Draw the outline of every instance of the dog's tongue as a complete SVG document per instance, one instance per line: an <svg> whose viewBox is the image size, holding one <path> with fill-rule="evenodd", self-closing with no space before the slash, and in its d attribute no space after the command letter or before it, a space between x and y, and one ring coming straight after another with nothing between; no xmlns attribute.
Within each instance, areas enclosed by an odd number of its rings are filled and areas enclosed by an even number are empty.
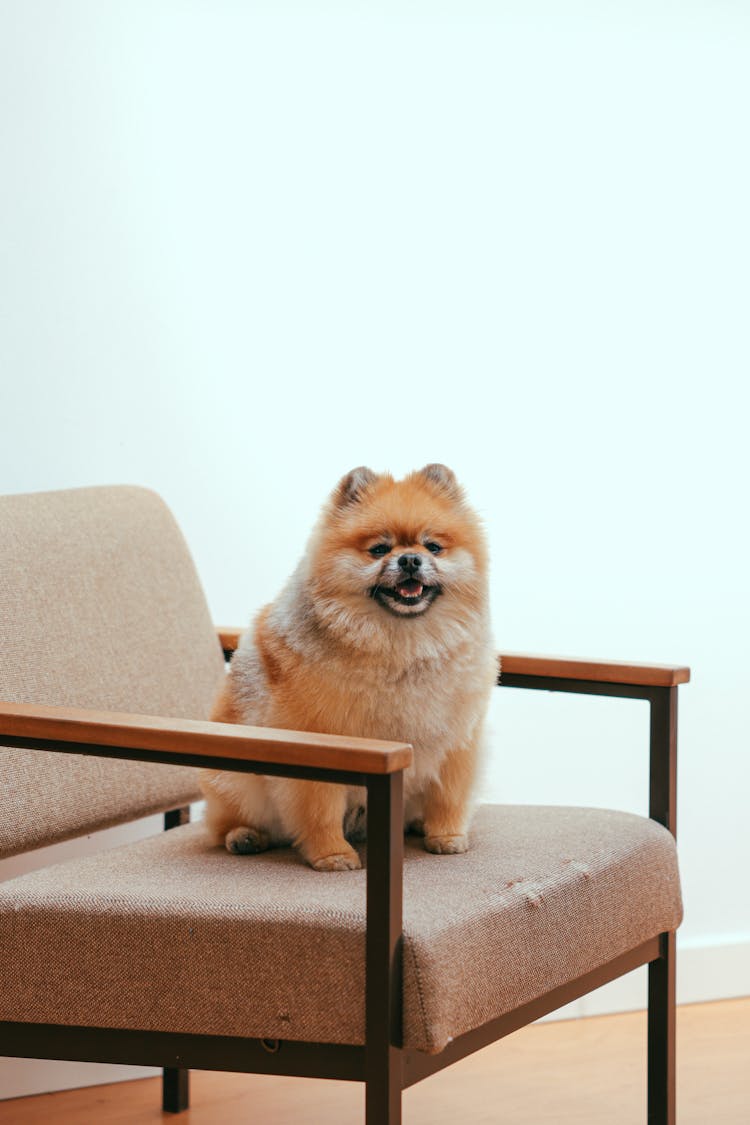
<svg viewBox="0 0 750 1125"><path fill-rule="evenodd" d="M396 588L400 596L409 598L418 597L422 594L423 588L422 584L412 578Z"/></svg>

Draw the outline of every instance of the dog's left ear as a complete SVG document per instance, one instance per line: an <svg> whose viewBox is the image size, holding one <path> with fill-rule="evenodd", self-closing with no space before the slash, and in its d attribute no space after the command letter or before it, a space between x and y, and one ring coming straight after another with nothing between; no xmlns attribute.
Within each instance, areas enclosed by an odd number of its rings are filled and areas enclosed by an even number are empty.
<svg viewBox="0 0 750 1125"><path fill-rule="evenodd" d="M453 471L442 463L430 463L419 471L418 475L423 477L446 493L454 499L459 500L463 499L463 492Z"/></svg>
<svg viewBox="0 0 750 1125"><path fill-rule="evenodd" d="M360 466L349 472L339 483L334 491L333 502L336 507L344 507L359 501L370 486L378 479L378 475L368 467Z"/></svg>

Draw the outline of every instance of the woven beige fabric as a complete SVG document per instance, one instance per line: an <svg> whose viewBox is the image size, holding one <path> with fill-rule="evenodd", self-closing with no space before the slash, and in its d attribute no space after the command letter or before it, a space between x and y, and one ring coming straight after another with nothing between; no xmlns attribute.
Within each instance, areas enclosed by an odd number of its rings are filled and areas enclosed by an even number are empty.
<svg viewBox="0 0 750 1125"><path fill-rule="evenodd" d="M132 845L24 876L0 886L0 1019L362 1044L364 1037L365 872L316 873L288 849L242 858L207 846L198 824ZM471 851L462 856L433 856L407 840L404 882L404 1032L406 1045L433 1052L456 1036L506 1012L679 924L682 906L673 837L655 822L624 813L589 809L484 806L474 820Z"/></svg>
<svg viewBox="0 0 750 1125"><path fill-rule="evenodd" d="M155 494L140 488L116 486L0 498L0 700L74 706L191 718L206 718L224 665L189 550L169 510ZM196 795L196 774L185 769L0 748L0 856L13 854L188 801Z"/></svg>

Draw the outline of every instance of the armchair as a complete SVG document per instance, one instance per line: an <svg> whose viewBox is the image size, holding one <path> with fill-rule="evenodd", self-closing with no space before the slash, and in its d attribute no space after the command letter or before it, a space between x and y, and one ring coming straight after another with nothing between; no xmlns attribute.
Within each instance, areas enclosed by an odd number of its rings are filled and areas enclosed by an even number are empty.
<svg viewBox="0 0 750 1125"><path fill-rule="evenodd" d="M145 490L108 487L0 499L0 614L0 854L9 854L160 810L169 831L141 842L37 871L0 884L0 1053L6 1056L139 1063L164 1067L164 1108L175 1112L187 1106L189 1068L350 1079L364 1082L367 1125L398 1125L403 1088L641 964L649 964L648 1121L674 1123L674 932L682 916L674 841L677 687L689 679L688 669L503 654L500 685L647 699L651 709L650 819L606 810L483 806L476 816L470 853L447 859L417 850L403 835L402 780L412 755L407 744L210 723L203 718L237 641L237 630L213 628L186 546L164 503ZM287 849L241 858L208 848L183 809L197 791L192 767L204 766L364 785L368 795L366 870L320 875Z"/></svg>

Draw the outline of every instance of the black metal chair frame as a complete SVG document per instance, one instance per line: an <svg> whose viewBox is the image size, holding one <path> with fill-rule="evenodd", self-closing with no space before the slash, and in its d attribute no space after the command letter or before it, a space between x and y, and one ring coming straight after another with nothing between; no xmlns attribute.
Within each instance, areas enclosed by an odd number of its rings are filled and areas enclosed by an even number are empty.
<svg viewBox="0 0 750 1125"><path fill-rule="evenodd" d="M664 933L594 971L454 1040L435 1056L401 1047L401 968L403 833L403 771L377 775L252 761L201 759L194 754L162 754L122 746L98 745L0 734L3 745L240 770L366 786L368 797L367 924L366 935L366 1046L354 1046L147 1031L10 1022L0 1022L0 1056L150 1065L164 1068L163 1109L176 1113L188 1106L188 1070L199 1069L364 1081L366 1088L366 1125L400 1125L402 1090L473 1052L643 964L648 964L648 1125L675 1125L675 933ZM676 834L677 688L536 675L503 674L499 682L505 687L568 692L644 700L650 703L650 816ZM187 820L187 809L166 813L165 828Z"/></svg>

